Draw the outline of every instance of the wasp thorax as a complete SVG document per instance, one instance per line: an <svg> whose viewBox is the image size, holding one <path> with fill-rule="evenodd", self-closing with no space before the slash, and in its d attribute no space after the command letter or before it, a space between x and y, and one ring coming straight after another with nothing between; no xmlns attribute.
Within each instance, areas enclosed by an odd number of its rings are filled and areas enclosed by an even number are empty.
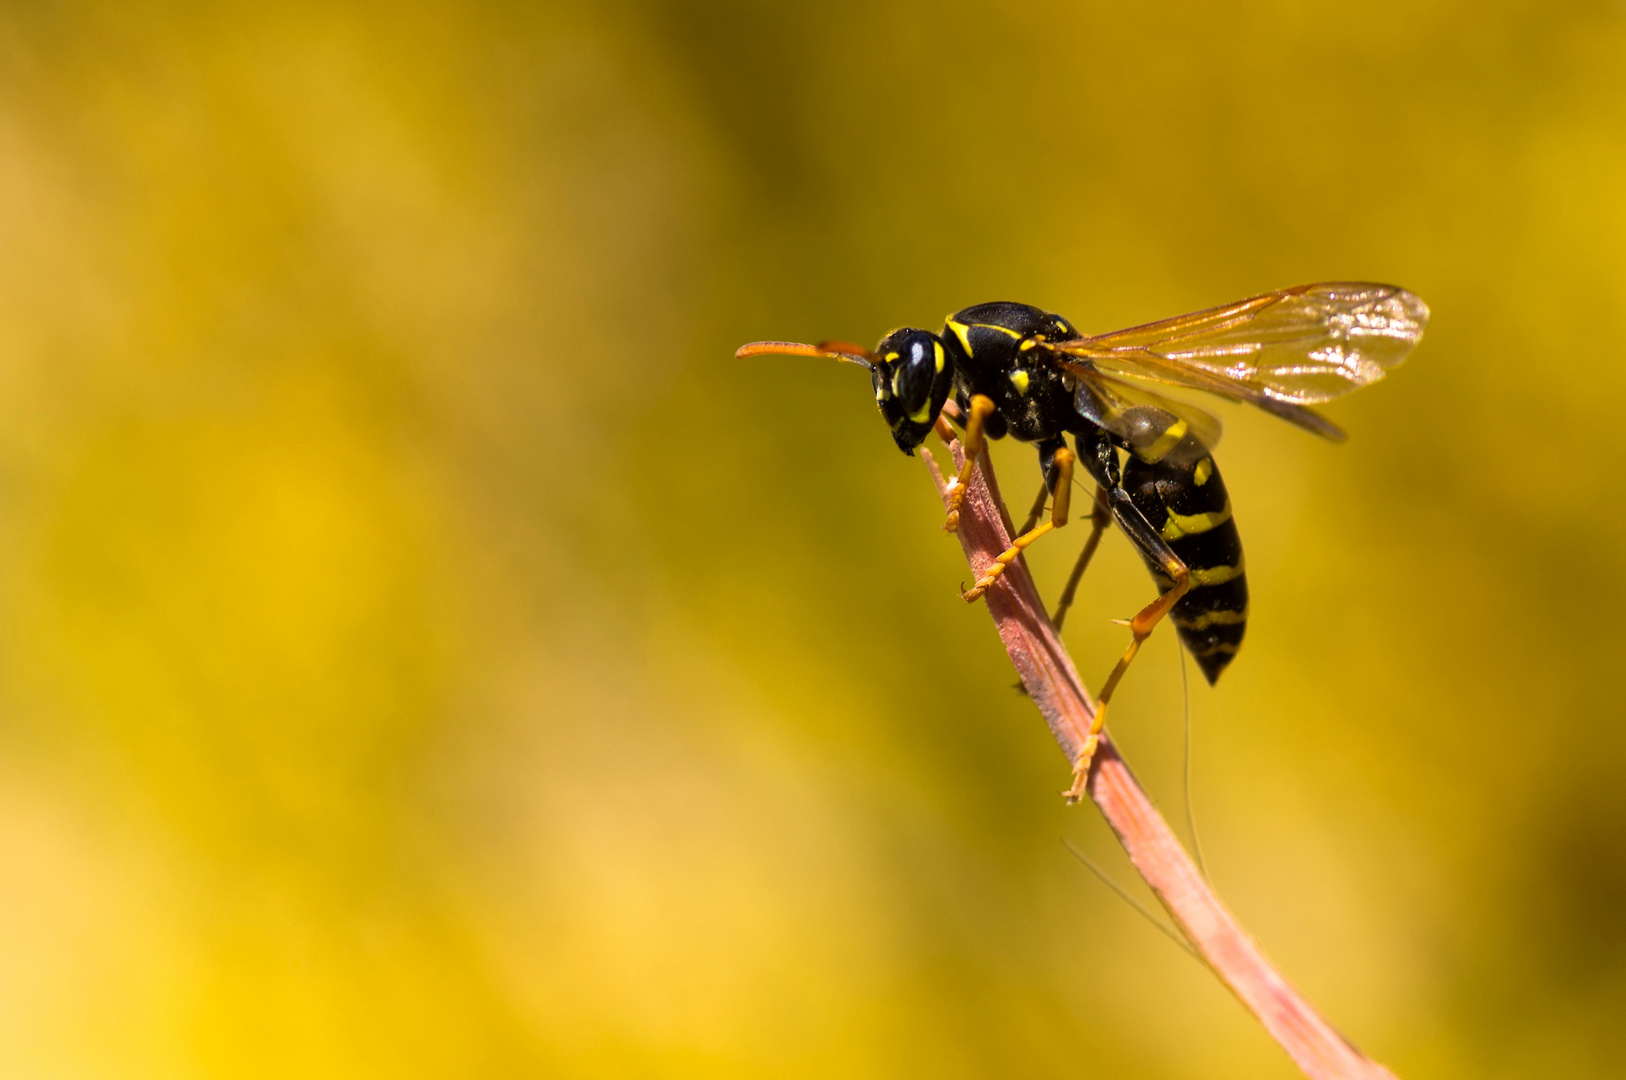
<svg viewBox="0 0 1626 1080"><path fill-rule="evenodd" d="M929 331L905 328L888 335L877 348L873 379L877 404L899 448L911 454L931 430L950 392L952 377L941 341Z"/></svg>

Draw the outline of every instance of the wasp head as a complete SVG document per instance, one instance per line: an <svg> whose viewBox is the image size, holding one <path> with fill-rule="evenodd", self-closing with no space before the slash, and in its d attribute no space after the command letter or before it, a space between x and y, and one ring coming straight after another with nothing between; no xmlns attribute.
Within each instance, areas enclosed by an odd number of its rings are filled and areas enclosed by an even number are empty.
<svg viewBox="0 0 1626 1080"><path fill-rule="evenodd" d="M926 330L904 328L893 332L883 339L873 355L872 378L877 404L900 450L911 455L931 431L951 391L953 374L940 339Z"/></svg>

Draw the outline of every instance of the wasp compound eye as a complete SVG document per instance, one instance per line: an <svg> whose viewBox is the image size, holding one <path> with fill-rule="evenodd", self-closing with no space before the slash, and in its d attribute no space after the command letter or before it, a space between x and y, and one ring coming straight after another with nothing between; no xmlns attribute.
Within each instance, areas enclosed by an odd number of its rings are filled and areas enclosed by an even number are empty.
<svg viewBox="0 0 1626 1080"><path fill-rule="evenodd" d="M936 368L934 364L934 352L941 350L935 340L925 333L910 334L898 352L900 357L893 366L891 376L893 390L905 415L916 422L926 420Z"/></svg>
<svg viewBox="0 0 1626 1080"><path fill-rule="evenodd" d="M876 350L877 361L873 377L877 403L900 449L909 454L922 442L931 429L950 392L952 375L941 341L927 330L901 329L887 336Z"/></svg>

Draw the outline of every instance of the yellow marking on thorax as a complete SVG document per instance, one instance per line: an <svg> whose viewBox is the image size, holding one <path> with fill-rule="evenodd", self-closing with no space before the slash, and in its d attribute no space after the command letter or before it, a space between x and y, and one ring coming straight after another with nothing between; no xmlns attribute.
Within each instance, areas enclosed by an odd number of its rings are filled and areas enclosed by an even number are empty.
<svg viewBox="0 0 1626 1080"><path fill-rule="evenodd" d="M945 354L941 343L934 340L934 349L935 371L940 374L944 369L945 363Z"/></svg>
<svg viewBox="0 0 1626 1080"><path fill-rule="evenodd" d="M1232 509L1228 499L1226 505L1219 511L1202 513L1191 515L1180 515L1171 510L1167 510L1167 519L1161 530L1162 537L1169 542L1185 536L1201 534L1211 530L1230 520L1232 516Z"/></svg>
<svg viewBox="0 0 1626 1080"><path fill-rule="evenodd" d="M1006 327L990 324L974 324L968 325L949 319L946 324L957 336L966 352L967 356L973 356L973 351L969 339L969 329L974 328L992 330L1002 333L1015 340L1021 340L1023 335Z"/></svg>
<svg viewBox="0 0 1626 1080"><path fill-rule="evenodd" d="M1023 395L1027 393L1030 381L1029 373L1022 369L1015 369L1009 373L1009 378L1018 395Z"/></svg>
<svg viewBox="0 0 1626 1080"><path fill-rule="evenodd" d="M1149 446L1134 451L1144 462L1155 463L1171 452L1185 436L1189 428L1184 420L1178 420L1164 430Z"/></svg>
<svg viewBox="0 0 1626 1080"><path fill-rule="evenodd" d="M1194 470L1193 477L1196 486L1204 486L1213 472L1213 462L1211 457L1204 457L1197 465Z"/></svg>
<svg viewBox="0 0 1626 1080"><path fill-rule="evenodd" d="M1237 625L1245 623L1248 617L1248 611L1245 607L1242 611L1220 610L1205 612L1193 618L1175 620L1182 628L1190 630L1201 630L1220 625Z"/></svg>
<svg viewBox="0 0 1626 1080"><path fill-rule="evenodd" d="M1193 587L1209 586L1222 584L1243 576L1245 569L1245 559L1240 557L1236 565L1215 567L1205 569L1191 568L1188 573Z"/></svg>

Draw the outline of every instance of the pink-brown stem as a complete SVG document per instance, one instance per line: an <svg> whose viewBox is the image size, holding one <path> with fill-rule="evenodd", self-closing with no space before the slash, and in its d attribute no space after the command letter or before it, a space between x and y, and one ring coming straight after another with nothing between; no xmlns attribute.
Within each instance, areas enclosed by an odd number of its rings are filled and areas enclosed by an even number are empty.
<svg viewBox="0 0 1626 1080"><path fill-rule="evenodd" d="M1219 900L1156 809L1109 738L1104 738L1096 753L1087 790L1124 847L1133 864L1204 961L1285 1050L1305 1075L1317 1080L1396 1080L1391 1072L1361 1055L1283 979ZM1057 635L1023 560L1018 559L984 596L1011 661L1070 764L1076 763L1093 714L1093 703ZM1008 544L1014 532L985 452L972 474L959 519L958 535L973 573L980 576ZM940 493L947 502L948 484L930 453L922 453ZM957 466L965 460L958 441L947 440ZM939 433L952 434L940 420Z"/></svg>

